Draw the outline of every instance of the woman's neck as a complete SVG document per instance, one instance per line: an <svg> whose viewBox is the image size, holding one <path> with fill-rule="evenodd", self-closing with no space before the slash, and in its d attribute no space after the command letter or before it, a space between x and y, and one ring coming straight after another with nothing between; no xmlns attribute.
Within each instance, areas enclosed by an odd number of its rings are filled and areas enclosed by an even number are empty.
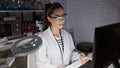
<svg viewBox="0 0 120 68"><path fill-rule="evenodd" d="M50 27L52 32L54 36L59 37L61 36L61 32L59 28L57 27L51 27L53 26Z"/></svg>

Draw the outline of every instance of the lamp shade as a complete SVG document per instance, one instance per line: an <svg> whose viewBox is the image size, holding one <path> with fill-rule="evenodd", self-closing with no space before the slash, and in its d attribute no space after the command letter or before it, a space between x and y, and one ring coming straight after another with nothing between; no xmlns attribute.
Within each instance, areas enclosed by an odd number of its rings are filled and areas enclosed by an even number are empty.
<svg viewBox="0 0 120 68"><path fill-rule="evenodd" d="M32 53L39 49L39 47L40 47L42 43L42 39L38 36L36 35L32 35L34 36L30 36L22 38L14 43L12 47L11 48L12 53L16 56L27 56L27 55Z"/></svg>

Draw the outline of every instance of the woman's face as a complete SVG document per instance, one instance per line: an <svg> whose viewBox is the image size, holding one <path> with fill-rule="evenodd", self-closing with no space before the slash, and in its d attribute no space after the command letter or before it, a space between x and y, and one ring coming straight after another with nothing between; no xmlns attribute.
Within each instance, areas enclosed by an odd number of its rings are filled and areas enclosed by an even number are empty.
<svg viewBox="0 0 120 68"><path fill-rule="evenodd" d="M49 18L48 16L48 20L51 22L51 26L54 27L59 28L59 29L63 28L65 21L65 15L66 15L64 11L64 9L60 8L56 9L55 9L53 13Z"/></svg>

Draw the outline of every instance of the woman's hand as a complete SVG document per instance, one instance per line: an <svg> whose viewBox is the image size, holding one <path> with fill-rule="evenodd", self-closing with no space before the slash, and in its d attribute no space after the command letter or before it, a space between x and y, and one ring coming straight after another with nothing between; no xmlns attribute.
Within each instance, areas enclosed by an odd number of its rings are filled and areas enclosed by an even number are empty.
<svg viewBox="0 0 120 68"><path fill-rule="evenodd" d="M80 55L80 60L81 60L83 64L89 61L90 60L92 60L92 58L82 55Z"/></svg>

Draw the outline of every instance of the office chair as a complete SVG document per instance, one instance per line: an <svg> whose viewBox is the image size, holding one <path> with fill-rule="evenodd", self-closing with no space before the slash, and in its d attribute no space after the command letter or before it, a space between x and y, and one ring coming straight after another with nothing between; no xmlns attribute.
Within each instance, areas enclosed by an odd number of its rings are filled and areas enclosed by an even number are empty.
<svg viewBox="0 0 120 68"><path fill-rule="evenodd" d="M82 52L87 56L89 52L90 53L91 53L93 49L93 43L91 42L79 42L76 46L77 51Z"/></svg>

